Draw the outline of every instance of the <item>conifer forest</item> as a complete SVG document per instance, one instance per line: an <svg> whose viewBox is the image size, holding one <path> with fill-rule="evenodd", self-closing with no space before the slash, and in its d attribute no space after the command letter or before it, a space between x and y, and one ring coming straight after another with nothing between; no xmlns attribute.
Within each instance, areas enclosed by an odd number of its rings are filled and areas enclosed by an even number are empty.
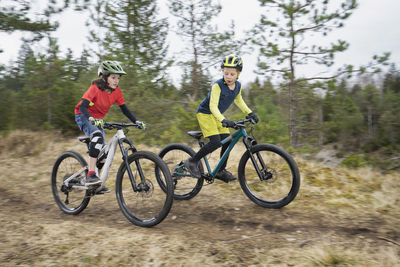
<svg viewBox="0 0 400 267"><path fill-rule="evenodd" d="M198 129L195 113L199 102L206 96L213 82L210 65L217 65L225 54L236 53L245 56L250 51L258 53L257 78L253 81L242 85L245 102L259 115L260 121L253 133L258 139L283 146L289 150L304 153L313 153L326 146L335 147L337 155L348 158L348 164L356 166L367 164L386 169L399 156L400 138L400 71L390 58L390 51L382 55L371 55L364 66L344 65L337 69L332 68L336 54L346 50L350 44L340 39L329 46L303 45L299 42L312 34L328 35L337 28L346 27L345 22L357 9L359 4L356 0L346 1L337 9L328 9L329 1L309 1L259 0L266 13L272 10L278 15L276 20L263 15L258 24L248 31L245 38L236 37L234 25L227 31L221 31L211 22L221 11L222 7L217 1L183 0L166 0L170 19L159 15L159 2L155 0L116 1L88 0L66 1L50 1L43 10L33 12L28 1L6 1L0 9L0 31L8 33L19 32L25 33L18 57L0 66L0 133L7 135L18 129L37 131L56 131L63 135L79 135L79 130L74 121L74 108L96 75L99 62L103 60L115 60L121 63L128 75L122 78L119 86L129 107L137 117L148 124L146 131L135 132L135 141L152 146L162 146L169 143L188 141L186 131ZM62 13L68 10L86 13L88 33L87 41L90 45L77 57L71 52L60 52L58 39L52 36L59 24L53 17ZM185 45L179 56L169 56L168 50L175 44L166 42L170 31L175 31ZM317 68L330 70L327 76L306 76L297 74L304 64L314 64ZM105 119L110 122L127 120L115 105ZM225 115L233 120L243 118L241 111L234 106ZM172 82L171 66L180 67L179 83ZM46 50L35 51L34 47L40 41ZM246 75L246 64L242 75Z"/></svg>

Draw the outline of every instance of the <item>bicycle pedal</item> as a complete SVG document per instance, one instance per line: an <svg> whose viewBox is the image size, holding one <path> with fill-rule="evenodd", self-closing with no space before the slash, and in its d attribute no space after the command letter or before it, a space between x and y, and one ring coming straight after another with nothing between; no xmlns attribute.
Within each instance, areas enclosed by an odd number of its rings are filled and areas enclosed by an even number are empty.
<svg viewBox="0 0 400 267"><path fill-rule="evenodd" d="M101 186L101 181L100 183L94 184L90 184L88 185L86 184L84 185L90 189L97 188Z"/></svg>
<svg viewBox="0 0 400 267"><path fill-rule="evenodd" d="M112 192L111 191L109 188L105 187L104 187L99 191L94 194L104 194Z"/></svg>

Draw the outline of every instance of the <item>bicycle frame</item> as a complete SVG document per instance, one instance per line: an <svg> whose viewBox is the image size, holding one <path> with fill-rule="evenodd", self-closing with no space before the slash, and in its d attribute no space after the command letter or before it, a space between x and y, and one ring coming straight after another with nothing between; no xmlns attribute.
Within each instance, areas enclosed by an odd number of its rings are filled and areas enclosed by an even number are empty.
<svg viewBox="0 0 400 267"><path fill-rule="evenodd" d="M104 164L102 168L101 176L99 176L99 170L96 165L96 173L99 177L102 182L101 186L96 189L96 192L100 191L104 186L105 182L107 181L110 168L113 161L117 145L119 144L123 159L125 162L127 167L127 171L131 182L132 183L132 187L135 192L137 191L136 183L134 179L133 180L133 175L129 164L128 163L128 149L132 149L134 153L136 150L130 141L126 137L122 129L118 129L116 133L106 145L101 150L100 154L107 153L107 156ZM123 145L124 141L128 142L130 146L127 150L124 150ZM137 166L141 177L143 177L140 166Z"/></svg>
<svg viewBox="0 0 400 267"><path fill-rule="evenodd" d="M229 154L233 148L241 138L245 138L245 140L248 136L248 135L245 129L241 127L234 133L220 142L220 146L224 145L225 144L230 141L232 141L220 159L216 167L212 171L207 158L207 156L203 157L207 170L208 174L214 177L220 169L222 165L227 159L229 155ZM250 158L261 180L263 180L264 176L258 165L256 160L252 154L251 152L250 154ZM261 156L257 153L256 154L258 159L260 163L263 170L267 169L266 168L265 162L263 160ZM244 142L247 149L248 150L250 149L249 145L245 142Z"/></svg>
<svg viewBox="0 0 400 267"><path fill-rule="evenodd" d="M108 174L115 154L116 148L118 142L121 138L125 138L125 135L122 130L118 130L116 134L112 137L102 149L100 153L101 155L104 151L104 153L108 153L107 154L106 160L102 168L101 177L99 174L99 170L96 165L96 167L95 171L99 178L101 179L102 183L101 187L103 187L108 177Z"/></svg>
<svg viewBox="0 0 400 267"><path fill-rule="evenodd" d="M248 136L246 131L244 128L240 128L240 129L228 137L220 141L220 147L230 141L232 141L220 159L216 167L212 171L206 156L203 159L206 165L208 173L212 175L212 177L216 177L215 176L220 169L222 165L226 160L228 158L229 154L238 141L243 137L247 137Z"/></svg>

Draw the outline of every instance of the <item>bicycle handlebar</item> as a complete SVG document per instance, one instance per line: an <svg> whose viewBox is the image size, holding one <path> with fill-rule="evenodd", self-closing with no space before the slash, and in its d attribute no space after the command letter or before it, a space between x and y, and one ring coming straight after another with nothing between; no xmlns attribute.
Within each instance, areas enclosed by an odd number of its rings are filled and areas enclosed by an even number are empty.
<svg viewBox="0 0 400 267"><path fill-rule="evenodd" d="M241 128L246 128L245 122L246 123L250 122L252 124L256 124L256 122L252 119L242 119L237 121L236 121L234 126L230 128L233 128L237 130Z"/></svg>
<svg viewBox="0 0 400 267"><path fill-rule="evenodd" d="M134 127L139 128L140 126L139 124L133 123L118 123L108 122L104 122L103 128L106 129L110 130L113 129L120 129L130 127Z"/></svg>
<svg viewBox="0 0 400 267"><path fill-rule="evenodd" d="M136 123L118 123L108 122L104 122L103 128L106 129L110 130L113 129L121 129L129 127L135 127L140 129L141 125ZM252 124L256 124L256 122L252 119L242 119L237 121L236 121L234 126L230 128L233 128L237 130L241 128L245 128L247 126L244 124L249 122Z"/></svg>

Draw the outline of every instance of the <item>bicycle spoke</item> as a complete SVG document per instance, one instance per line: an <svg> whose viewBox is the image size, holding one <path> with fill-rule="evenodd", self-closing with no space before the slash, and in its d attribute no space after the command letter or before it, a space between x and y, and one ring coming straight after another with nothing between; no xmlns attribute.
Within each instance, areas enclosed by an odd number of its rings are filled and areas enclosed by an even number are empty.
<svg viewBox="0 0 400 267"><path fill-rule="evenodd" d="M132 177L136 184L136 191L133 190L130 178L125 164L123 163L118 172L116 186L116 190L118 202L125 216L134 224L147 227L152 226L162 221L167 215L172 204L172 198L173 190L171 177L165 163L156 155L149 152L139 151L130 156L129 160L132 173ZM166 186L168 194L161 188L158 179L161 179ZM158 176L156 176L156 169L159 169Z"/></svg>
<svg viewBox="0 0 400 267"><path fill-rule="evenodd" d="M280 148L269 144L261 144L254 147L252 154L254 162L249 154L243 156L239 165L239 178L241 186L243 190L249 198L257 204L266 207L279 208L287 204L294 199L298 191L300 182L300 176L296 164L287 152Z"/></svg>
<svg viewBox="0 0 400 267"><path fill-rule="evenodd" d="M180 167L186 159L190 158L190 157L196 153L189 147L185 145L181 144L171 144L162 149L159 154L160 156L168 166L168 168L172 174L172 178L174 182L174 199L185 200L190 199L197 195L203 186L204 178L196 178L191 175L184 167ZM203 172L203 168L200 164L200 171Z"/></svg>
<svg viewBox="0 0 400 267"><path fill-rule="evenodd" d="M54 165L52 175L52 187L53 195L57 204L64 213L71 214L78 214L84 209L85 209L90 199L87 198L87 191L79 188L74 188L74 185L83 185L82 179L86 176L87 166L85 161L78 153L71 151L66 151L59 156Z"/></svg>

